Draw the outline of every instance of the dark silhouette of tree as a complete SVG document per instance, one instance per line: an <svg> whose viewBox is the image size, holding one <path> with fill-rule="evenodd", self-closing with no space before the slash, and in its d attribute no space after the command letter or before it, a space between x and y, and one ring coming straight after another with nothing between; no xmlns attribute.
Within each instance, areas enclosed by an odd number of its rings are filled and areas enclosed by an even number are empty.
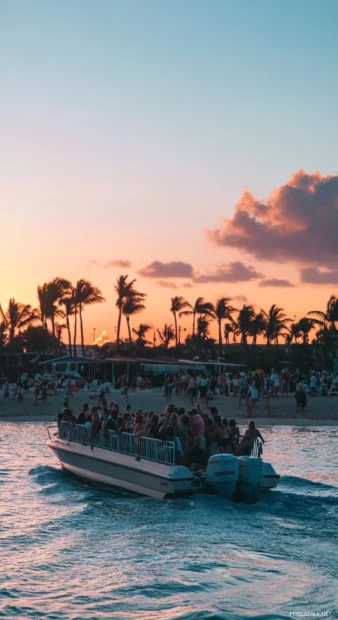
<svg viewBox="0 0 338 620"><path fill-rule="evenodd" d="M81 279L77 281L74 292L74 312L75 316L74 335L74 356L76 353L76 334L75 329L77 316L77 312L79 314L80 326L80 331L82 354L85 355L84 342L83 312L86 306L104 302L105 300L100 289L96 287L89 281L84 279Z"/></svg>
<svg viewBox="0 0 338 620"><path fill-rule="evenodd" d="M0 304L0 313L3 323L3 328L6 332L10 343L12 342L17 334L22 328L27 327L40 318L37 309L32 309L31 305L16 302L14 298L9 299L8 307L5 312Z"/></svg>
<svg viewBox="0 0 338 620"><path fill-rule="evenodd" d="M209 302L205 302L204 297L200 297L196 300L194 305L189 304L191 303L186 302L186 307L190 307L190 310L185 310L180 312L178 316L193 316L192 335L195 335L195 330L196 316L208 315L212 317L213 310L214 312L213 304Z"/></svg>
<svg viewBox="0 0 338 620"><path fill-rule="evenodd" d="M122 312L126 319L128 331L129 345L131 351L132 347L132 333L130 323L130 317L135 315L141 312L145 309L145 305L142 303L144 299L145 295L140 295L132 293L126 300L122 308Z"/></svg>
<svg viewBox="0 0 338 620"><path fill-rule="evenodd" d="M222 321L227 320L232 321L232 313L236 312L236 308L230 305L230 298L220 297L217 301L215 306L212 312L212 316L217 320L218 326L218 337L219 349L221 355L222 353Z"/></svg>
<svg viewBox="0 0 338 620"><path fill-rule="evenodd" d="M163 344L164 349L166 352L170 343L175 337L175 333L172 325L165 324L162 330L158 329L157 330L159 336L161 341Z"/></svg>
<svg viewBox="0 0 338 620"><path fill-rule="evenodd" d="M176 349L178 345L178 333L177 314L182 312L182 310L188 306L189 306L188 302L184 300L185 299L181 296L176 296L171 298L171 303L170 310L172 313L174 318L175 332L175 337Z"/></svg>
<svg viewBox="0 0 338 620"><path fill-rule="evenodd" d="M118 319L116 337L116 350L119 351L121 326L122 312L123 306L131 295L136 295L144 298L146 296L135 289L136 278L128 282L128 275L120 275L117 279L114 288L117 295L116 303L115 304L118 309Z"/></svg>
<svg viewBox="0 0 338 620"><path fill-rule="evenodd" d="M268 312L261 310L261 314L262 313L266 322L265 332L267 344L273 343L278 344L279 335L280 336L288 332L288 323L292 322L286 315L283 308L279 308L274 303L270 308Z"/></svg>

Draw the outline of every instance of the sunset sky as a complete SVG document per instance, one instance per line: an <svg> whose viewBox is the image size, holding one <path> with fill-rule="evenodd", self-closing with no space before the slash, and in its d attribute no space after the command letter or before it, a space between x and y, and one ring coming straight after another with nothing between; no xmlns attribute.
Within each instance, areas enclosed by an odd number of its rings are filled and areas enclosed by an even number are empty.
<svg viewBox="0 0 338 620"><path fill-rule="evenodd" d="M169 307L171 295L184 295L191 303L200 295L213 302L219 295L232 297L234 306L241 307L244 297L258 309L277 303L298 319L312 308L323 308L330 294L338 292L338 178L337 174L338 28L338 4L336 0L267 1L263 0L122 0L60 0L53 2L34 0L0 0L0 98L1 304L6 307L9 297L36 306L36 286L58 275L74 281L84 276L101 288L108 302L85 311L86 342L103 331L113 338L117 319L112 285L121 272L138 279L137 287L148 295L146 311L135 320L159 326L171 321ZM119 261L128 261L129 267L119 267Z"/></svg>

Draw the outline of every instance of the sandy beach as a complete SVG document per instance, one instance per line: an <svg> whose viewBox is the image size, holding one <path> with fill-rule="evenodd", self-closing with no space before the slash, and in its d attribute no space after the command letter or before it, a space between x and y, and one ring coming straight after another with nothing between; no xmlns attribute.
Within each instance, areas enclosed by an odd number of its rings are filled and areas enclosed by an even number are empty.
<svg viewBox="0 0 338 620"><path fill-rule="evenodd" d="M338 426L338 397L308 397L308 405L304 413L296 413L295 400L293 396L271 399L271 416L267 417L262 398L255 408L253 417L258 419L261 425L287 425L310 426ZM0 401L0 421L27 422L32 421L53 422L57 413L62 409L64 397L62 393L48 397L48 404L33 405L33 393L26 393L23 402L19 403L14 400ZM129 401L134 412L141 409L145 412L153 410L157 413L163 413L166 403L163 392L157 390L143 392L134 391L129 392ZM244 403L239 407L238 399L230 396L219 396L209 404L217 406L221 415L230 418L234 418L242 424L246 424L246 409ZM80 392L73 395L70 404L76 413L84 402L88 402L92 405L97 404L97 395ZM119 404L121 411L125 409L125 402L119 391L115 391L107 398L113 400ZM173 396L172 400L178 407L190 408L190 403L186 400ZM207 411L206 407L202 408Z"/></svg>

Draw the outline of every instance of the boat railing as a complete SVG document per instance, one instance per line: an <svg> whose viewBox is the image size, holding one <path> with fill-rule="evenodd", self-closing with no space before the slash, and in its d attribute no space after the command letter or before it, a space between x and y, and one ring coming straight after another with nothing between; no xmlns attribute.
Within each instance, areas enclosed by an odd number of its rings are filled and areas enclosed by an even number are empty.
<svg viewBox="0 0 338 620"><path fill-rule="evenodd" d="M136 437L132 434L122 432L118 433L114 431L98 432L94 438L90 438L90 432L84 425L73 424L69 422L59 422L59 438L65 440L83 444L89 444L93 447L102 448L116 452L130 455L138 458L157 462L169 465L175 465L175 446L174 442L168 441L163 441L146 437Z"/></svg>

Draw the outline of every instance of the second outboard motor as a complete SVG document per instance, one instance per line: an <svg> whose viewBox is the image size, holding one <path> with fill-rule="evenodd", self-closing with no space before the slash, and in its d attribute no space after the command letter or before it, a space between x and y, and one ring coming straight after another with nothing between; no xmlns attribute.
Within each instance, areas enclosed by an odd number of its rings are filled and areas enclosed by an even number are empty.
<svg viewBox="0 0 338 620"><path fill-rule="evenodd" d="M239 466L239 480L236 495L238 499L247 503L253 503L259 500L261 492L263 477L263 463L261 459L253 457L244 456L238 458Z"/></svg>
<svg viewBox="0 0 338 620"><path fill-rule="evenodd" d="M216 454L209 458L206 471L206 480L210 487L218 494L229 499L232 499L238 482L239 474L237 457L230 454Z"/></svg>

